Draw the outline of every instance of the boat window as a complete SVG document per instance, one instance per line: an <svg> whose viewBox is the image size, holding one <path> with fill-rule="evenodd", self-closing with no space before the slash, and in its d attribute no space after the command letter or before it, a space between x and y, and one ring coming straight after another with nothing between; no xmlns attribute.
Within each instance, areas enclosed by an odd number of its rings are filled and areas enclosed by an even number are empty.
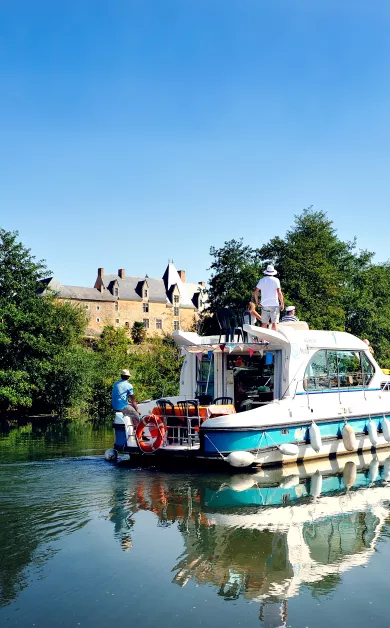
<svg viewBox="0 0 390 628"><path fill-rule="evenodd" d="M329 388L339 388L338 369L338 351L327 351L328 375L329 373Z"/></svg>
<svg viewBox="0 0 390 628"><path fill-rule="evenodd" d="M351 351L319 350L311 359L305 371L304 385L304 389L308 391L314 391L337 388L354 388L368 385L374 374L374 368L368 357L364 353L357 351Z"/></svg>
<svg viewBox="0 0 390 628"><path fill-rule="evenodd" d="M326 350L320 350L312 357L306 369L304 381L304 390L322 390L330 386L329 382Z"/></svg>
<svg viewBox="0 0 390 628"><path fill-rule="evenodd" d="M356 351L337 351L338 365L338 370L339 388L350 388L357 387L362 385L362 377L360 361L360 352Z"/></svg>
<svg viewBox="0 0 390 628"><path fill-rule="evenodd" d="M366 354L362 351L361 357L363 376L363 385L367 387L370 383L374 375L375 370L373 365Z"/></svg>
<svg viewBox="0 0 390 628"><path fill-rule="evenodd" d="M203 354L201 360L197 359L197 385L196 396L200 399L201 397L210 396L210 402L214 397L214 363L213 354Z"/></svg>
<svg viewBox="0 0 390 628"><path fill-rule="evenodd" d="M256 354L251 356L248 354L239 355L231 353L227 358L227 370L232 372L233 376L235 408L237 412L244 411L270 403L274 398L274 384L275 364L274 353L268 351L263 355Z"/></svg>

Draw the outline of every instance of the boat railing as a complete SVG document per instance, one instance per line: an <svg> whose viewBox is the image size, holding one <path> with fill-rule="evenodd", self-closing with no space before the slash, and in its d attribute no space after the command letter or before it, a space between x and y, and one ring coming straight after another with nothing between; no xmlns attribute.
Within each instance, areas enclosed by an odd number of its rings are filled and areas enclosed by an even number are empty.
<svg viewBox="0 0 390 628"><path fill-rule="evenodd" d="M192 416L190 417L182 417L183 421L182 425L171 425L169 419L173 417L167 417L167 426L166 445L178 445L182 446L184 445L191 448L197 446L199 443L199 429L201 420L199 416Z"/></svg>
<svg viewBox="0 0 390 628"><path fill-rule="evenodd" d="M309 395L313 393L317 394L333 392L338 392L340 402L341 400L340 394L343 392L353 391L357 389L362 391L365 397L368 383L366 381L366 374L361 372L352 372L344 374L331 373L327 375L311 376L296 380L295 385L295 389L293 397L295 399L296 395L306 393L307 403L309 405ZM297 389L302 388L302 390Z"/></svg>

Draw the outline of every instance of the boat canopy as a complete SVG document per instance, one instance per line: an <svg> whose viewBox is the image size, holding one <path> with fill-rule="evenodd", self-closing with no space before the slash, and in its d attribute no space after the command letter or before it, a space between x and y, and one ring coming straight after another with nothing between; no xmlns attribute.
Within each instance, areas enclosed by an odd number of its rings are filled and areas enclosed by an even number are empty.
<svg viewBox="0 0 390 628"><path fill-rule="evenodd" d="M279 325L277 332L270 329L244 324L243 330L257 339L258 343L246 343L238 341L232 342L219 342L219 335L213 336L199 336L196 332L174 331L173 336L177 346L198 348L199 351L204 351L208 348L215 348L222 344L230 346L246 348L254 345L258 347L259 341L265 345L269 345L267 349L290 349L292 345L304 347L306 349L338 349L368 351L367 344L355 336L346 332L336 331L328 331L304 329L296 329L292 326L284 325Z"/></svg>

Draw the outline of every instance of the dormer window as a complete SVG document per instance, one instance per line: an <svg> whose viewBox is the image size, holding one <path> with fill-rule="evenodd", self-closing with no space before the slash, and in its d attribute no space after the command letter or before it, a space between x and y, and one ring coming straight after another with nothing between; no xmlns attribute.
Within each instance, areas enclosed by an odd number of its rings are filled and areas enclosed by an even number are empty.
<svg viewBox="0 0 390 628"><path fill-rule="evenodd" d="M119 296L119 290L116 286L114 289L114 296L117 297Z"/></svg>
<svg viewBox="0 0 390 628"><path fill-rule="evenodd" d="M148 298L148 290L145 288L143 292L143 294L144 298Z"/></svg>

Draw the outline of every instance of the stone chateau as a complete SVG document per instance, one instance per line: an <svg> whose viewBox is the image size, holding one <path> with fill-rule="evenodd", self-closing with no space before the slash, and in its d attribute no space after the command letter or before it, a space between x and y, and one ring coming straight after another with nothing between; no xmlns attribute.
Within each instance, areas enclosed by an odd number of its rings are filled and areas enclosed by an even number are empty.
<svg viewBox="0 0 390 628"><path fill-rule="evenodd" d="M103 267L98 269L94 288L62 285L54 277L43 280L44 290L51 289L57 293L59 300L71 302L85 308L89 315L88 335L98 335L106 324L130 329L135 321L143 322L149 335L169 333L179 329L190 330L203 306L205 299L203 292L206 282L186 283L186 272L182 270L177 271L173 263L169 263L161 279L126 276L125 269L119 269L117 274L105 274Z"/></svg>

